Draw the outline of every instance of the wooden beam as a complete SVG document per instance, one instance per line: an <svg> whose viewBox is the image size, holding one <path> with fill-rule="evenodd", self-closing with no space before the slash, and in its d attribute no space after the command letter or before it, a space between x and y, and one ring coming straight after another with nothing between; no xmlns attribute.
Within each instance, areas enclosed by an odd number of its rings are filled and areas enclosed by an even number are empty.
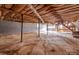
<svg viewBox="0 0 79 59"><path fill-rule="evenodd" d="M73 30L69 28L69 27L62 23L62 25L69 29L69 30L73 32Z"/></svg>
<svg viewBox="0 0 79 59"><path fill-rule="evenodd" d="M70 8L77 6L76 4L69 4L65 5L67 4L62 5L62 3L60 7L59 4L55 9L56 11L63 10ZM52 6L54 7L53 4Z"/></svg>
<svg viewBox="0 0 79 59"><path fill-rule="evenodd" d="M58 12L62 12L69 11L73 9L79 8L79 5L77 5L69 8L65 8L61 10L56 11Z"/></svg>
<svg viewBox="0 0 79 59"><path fill-rule="evenodd" d="M0 7L0 10L4 10L15 13L16 14L23 15L21 14L23 13L21 13L13 10L2 7ZM37 19L31 16L29 14L22 14L24 15L26 16L29 15L29 16L30 17L34 19ZM12 14L11 16L13 17ZM7 16L7 13L6 14ZM4 16L4 18L5 18L5 17Z"/></svg>
<svg viewBox="0 0 79 59"><path fill-rule="evenodd" d="M64 26L73 32L73 30L71 29L63 23L64 21L64 20L60 14L53 9L55 8L52 9L52 13L58 20L59 18L59 20L63 26Z"/></svg>
<svg viewBox="0 0 79 59"><path fill-rule="evenodd" d="M37 36L40 37L40 27L41 23L40 25L40 19L37 24Z"/></svg>
<svg viewBox="0 0 79 59"><path fill-rule="evenodd" d="M0 18L2 15L2 11L0 9Z"/></svg>
<svg viewBox="0 0 79 59"><path fill-rule="evenodd" d="M23 15L21 15L22 19L21 24L21 38L20 42L23 42Z"/></svg>
<svg viewBox="0 0 79 59"><path fill-rule="evenodd" d="M43 18L42 18L34 7L30 4L28 6L31 8L36 15L41 21L43 24L44 22Z"/></svg>
<svg viewBox="0 0 79 59"><path fill-rule="evenodd" d="M68 15L79 14L79 10L74 11L65 13L63 12L59 14L63 15Z"/></svg>
<svg viewBox="0 0 79 59"><path fill-rule="evenodd" d="M46 27L47 29L46 28L47 31L47 36L48 34L48 22Z"/></svg>

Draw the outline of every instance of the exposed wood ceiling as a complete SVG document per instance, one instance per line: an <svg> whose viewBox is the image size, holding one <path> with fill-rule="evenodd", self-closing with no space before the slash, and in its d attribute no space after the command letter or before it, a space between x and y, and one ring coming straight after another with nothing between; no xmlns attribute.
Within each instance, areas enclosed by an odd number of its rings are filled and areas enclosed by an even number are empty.
<svg viewBox="0 0 79 59"><path fill-rule="evenodd" d="M71 21L75 21L79 19L79 5L77 4L34 4L29 6L28 4L5 4L7 5L3 4L4 5L0 5L0 19L3 20L15 21L20 22L22 18L21 15L22 13L23 15L23 21L26 22L34 22L32 23L37 22L38 22L39 19L42 23L43 22L48 23L46 22L50 23L54 23L58 21L63 21L61 20L66 21L66 20ZM31 7L32 5L33 9Z"/></svg>

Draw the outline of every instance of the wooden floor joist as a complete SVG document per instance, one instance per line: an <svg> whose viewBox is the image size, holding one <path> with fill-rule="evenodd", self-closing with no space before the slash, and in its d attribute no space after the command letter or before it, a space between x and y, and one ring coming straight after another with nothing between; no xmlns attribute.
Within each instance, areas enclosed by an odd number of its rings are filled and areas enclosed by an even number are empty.
<svg viewBox="0 0 79 59"><path fill-rule="evenodd" d="M53 7L52 13L58 20L59 18L60 23L68 29L73 32L73 30L69 28L69 27L64 24L64 20L61 15L57 12L56 12L54 8Z"/></svg>
<svg viewBox="0 0 79 59"><path fill-rule="evenodd" d="M33 6L30 4L29 5L29 6L33 11L39 19L39 21L40 19L43 24L44 22L44 20L43 19Z"/></svg>

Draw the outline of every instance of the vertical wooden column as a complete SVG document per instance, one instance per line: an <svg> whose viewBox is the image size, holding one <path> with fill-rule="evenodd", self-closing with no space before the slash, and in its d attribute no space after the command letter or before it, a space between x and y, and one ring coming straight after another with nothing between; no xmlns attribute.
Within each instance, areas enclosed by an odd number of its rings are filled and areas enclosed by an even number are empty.
<svg viewBox="0 0 79 59"><path fill-rule="evenodd" d="M57 29L57 33L58 31L58 24L56 25Z"/></svg>
<svg viewBox="0 0 79 59"><path fill-rule="evenodd" d="M58 29L59 24L55 24L56 31L58 32L58 31L59 27Z"/></svg>
<svg viewBox="0 0 79 59"><path fill-rule="evenodd" d="M2 10L0 10L0 21L2 21L2 18L3 14Z"/></svg>
<svg viewBox="0 0 79 59"><path fill-rule="evenodd" d="M2 15L2 11L0 9L0 18Z"/></svg>
<svg viewBox="0 0 79 59"><path fill-rule="evenodd" d="M46 28L47 31L47 36L48 34L48 22L46 27L47 29Z"/></svg>
<svg viewBox="0 0 79 59"><path fill-rule="evenodd" d="M37 36L40 37L40 23L41 25L40 20L38 20L38 27L37 28L38 32Z"/></svg>
<svg viewBox="0 0 79 59"><path fill-rule="evenodd" d="M23 15L21 15L22 19L21 24L21 38L20 42L23 42Z"/></svg>

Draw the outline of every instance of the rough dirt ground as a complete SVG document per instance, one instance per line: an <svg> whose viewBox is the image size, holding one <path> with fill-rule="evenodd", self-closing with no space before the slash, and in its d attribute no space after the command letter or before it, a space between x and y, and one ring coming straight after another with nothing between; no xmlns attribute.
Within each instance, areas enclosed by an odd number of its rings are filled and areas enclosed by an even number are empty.
<svg viewBox="0 0 79 59"><path fill-rule="evenodd" d="M24 33L23 40L23 42L20 42L20 34L12 35L10 35L0 36L0 54L3 55L79 55L79 40L72 37L70 38L57 35L51 35L45 36L47 35L42 35L41 38L37 37L37 34L35 33Z"/></svg>

